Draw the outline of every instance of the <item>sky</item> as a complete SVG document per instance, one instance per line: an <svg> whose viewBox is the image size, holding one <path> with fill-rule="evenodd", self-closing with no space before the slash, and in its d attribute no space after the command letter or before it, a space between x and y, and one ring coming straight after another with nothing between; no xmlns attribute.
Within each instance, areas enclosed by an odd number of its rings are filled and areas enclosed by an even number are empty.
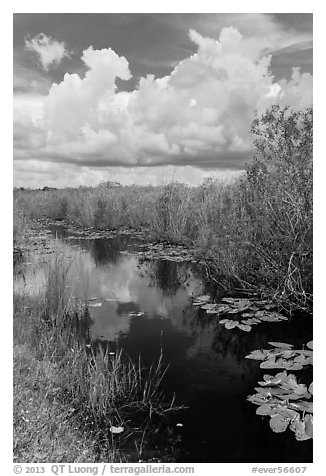
<svg viewBox="0 0 326 476"><path fill-rule="evenodd" d="M260 114L273 104L289 105L294 109L304 109L312 104L312 13L239 14L213 13L106 13L97 14L15 13L13 17L14 114L14 186L30 187L95 185L102 181L117 181L123 184L159 184L175 179L195 186L208 176L228 180L242 172L246 164L252 160L253 150L250 126L255 114Z"/></svg>

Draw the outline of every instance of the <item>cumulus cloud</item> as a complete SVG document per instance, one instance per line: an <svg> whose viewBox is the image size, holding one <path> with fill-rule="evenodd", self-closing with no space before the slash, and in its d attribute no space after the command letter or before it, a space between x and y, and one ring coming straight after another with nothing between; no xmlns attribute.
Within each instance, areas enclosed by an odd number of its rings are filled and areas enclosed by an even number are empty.
<svg viewBox="0 0 326 476"><path fill-rule="evenodd" d="M57 66L61 62L64 57L69 57L70 55L65 46L64 42L60 42L49 37L42 33L40 33L31 39L25 38L25 45L28 50L37 53L39 59L45 71L49 70L50 66Z"/></svg>
<svg viewBox="0 0 326 476"><path fill-rule="evenodd" d="M66 74L60 84L53 84L43 102L42 117L33 117L33 128L27 133L28 125L25 117L23 126L19 130L19 158L53 160L90 167L121 166L136 167L166 165L194 165L208 168L241 169L250 157L252 144L249 130L255 111L262 112L274 103L287 104L296 109L304 108L312 104L312 76L293 69L292 79L275 82L270 70L271 55L264 54L259 43L243 37L237 29L230 27L222 30L218 41L201 35L192 29L189 34L190 38L197 46L197 52L177 64L170 75L162 78L155 78L152 74L140 79L138 86L133 92L118 91L116 85L117 78L125 82L131 78L128 61L111 49L94 50L91 46L83 52L82 59L88 69L84 77L74 74ZM25 132L26 144L33 144L33 155L30 147L23 148ZM33 142L33 133L37 136Z"/></svg>

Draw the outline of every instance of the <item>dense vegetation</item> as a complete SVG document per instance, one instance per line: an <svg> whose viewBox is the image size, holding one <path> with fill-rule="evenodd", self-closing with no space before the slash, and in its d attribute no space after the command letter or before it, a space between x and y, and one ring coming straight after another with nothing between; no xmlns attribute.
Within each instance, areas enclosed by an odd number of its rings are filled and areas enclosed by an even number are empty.
<svg viewBox="0 0 326 476"><path fill-rule="evenodd" d="M140 359L135 363L120 349L111 349L101 344L92 345L89 335L90 318L87 305L78 304L72 300L68 285L69 264L59 249L47 265L44 287L31 293L14 293L14 456L19 462L62 461L103 462L136 461L149 455L172 461L168 450L158 455L148 444L154 432L166 427L165 415L178 409L173 400L166 401L159 388L165 373L162 363L162 356L148 368L144 368Z"/></svg>
<svg viewBox="0 0 326 476"><path fill-rule="evenodd" d="M15 205L29 218L49 217L55 219L64 219L76 225L110 230L125 227L148 230L154 239L165 239L175 243L193 244L207 261L214 277L229 285L245 288L259 288L289 306L310 310L312 303L312 109L296 112L275 106L253 122L252 129L255 139L256 154L243 175L235 182L227 185L213 180L208 180L198 187L189 187L178 182L158 187L125 186L121 187L107 183L91 188L33 191L15 189Z"/></svg>
<svg viewBox="0 0 326 476"><path fill-rule="evenodd" d="M256 155L239 179L227 185L210 179L196 188L177 183L157 187L123 186L105 182L94 188L29 190L14 189L14 259L19 261L24 238L24 231L30 220L44 217L62 220L81 227L115 230L122 228L146 229L152 239L190 245L206 263L211 277L226 287L261 291L288 309L298 308L311 312L312 306L312 110L297 112L275 106L253 122L252 131L255 136ZM159 389L164 373L160 362L145 372L140 363L135 365L119 351L112 355L105 349L92 350L88 334L87 309L72 304L67 288L68 270L67 260L57 254L48 266L44 289L33 296L14 294L14 420L15 456L19 461L109 461L136 460L142 457L143 446L150 435L150 422L155 414L159 419L176 407L164 403ZM127 455L120 449L134 441L135 454ZM121 436L115 433L125 421L130 421L130 428L125 428ZM131 427L139 427L139 432L135 434Z"/></svg>

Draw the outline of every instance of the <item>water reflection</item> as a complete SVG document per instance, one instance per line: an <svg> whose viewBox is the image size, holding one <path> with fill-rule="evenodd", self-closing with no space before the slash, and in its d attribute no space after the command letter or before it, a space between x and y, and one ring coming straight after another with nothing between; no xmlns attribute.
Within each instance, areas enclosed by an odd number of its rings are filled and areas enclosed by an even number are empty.
<svg viewBox="0 0 326 476"><path fill-rule="evenodd" d="M107 240L69 240L65 246L71 258L70 276L72 293L78 298L93 298L98 307L90 307L90 338L95 342L106 342L113 346L122 346L130 356L137 358L140 353L145 366L150 365L163 350L165 363L170 365L166 375L164 391L169 395L176 392L178 402L190 407L177 417L183 423L180 461L209 462L309 462L312 458L310 441L298 443L289 434L275 435L269 430L268 425L257 416L246 399L263 373L256 362L243 358L252 350L265 347L268 341L288 341L299 347L313 336L311 326L303 316L293 320L274 324L267 323L256 326L250 334L239 330L228 330L218 324L218 318L193 307L191 303L192 296L211 291L200 270L191 264L160 260L154 261L140 260L135 256L121 253L121 251L137 249L138 242L129 236ZM27 281L37 287L40 275L30 272Z"/></svg>

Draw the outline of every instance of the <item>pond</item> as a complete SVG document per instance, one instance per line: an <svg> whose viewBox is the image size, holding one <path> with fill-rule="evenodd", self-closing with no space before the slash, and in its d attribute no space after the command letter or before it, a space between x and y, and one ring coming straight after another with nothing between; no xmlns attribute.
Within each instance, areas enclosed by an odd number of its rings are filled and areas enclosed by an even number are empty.
<svg viewBox="0 0 326 476"><path fill-rule="evenodd" d="M164 363L169 366L163 382L163 391L168 397L176 393L176 403L187 407L173 416L170 423L178 435L179 442L176 457L179 462L256 462L277 463L312 462L312 440L297 442L291 430L277 435L269 429L269 419L255 414L256 407L246 400L265 372L259 366L259 362L244 358L253 350L266 348L268 341L289 342L299 349L312 338L312 321L308 316L298 315L289 320L275 323L264 322L248 333L237 329L229 330L219 324L217 318L192 305L193 297L208 293L217 301L224 296L207 281L200 265L190 262L177 262L160 259L148 259L133 254L143 246L141 239L130 235L96 239L81 239L69 232L63 227L53 227L52 231L56 236L70 263L71 290L74 298L89 299L91 320L89 330L91 340L95 343L103 342L114 350L117 346L121 347L133 358L137 359L139 355L146 366L158 358L162 350ZM37 268L26 265L26 287L37 290L42 284L42 267Z"/></svg>

